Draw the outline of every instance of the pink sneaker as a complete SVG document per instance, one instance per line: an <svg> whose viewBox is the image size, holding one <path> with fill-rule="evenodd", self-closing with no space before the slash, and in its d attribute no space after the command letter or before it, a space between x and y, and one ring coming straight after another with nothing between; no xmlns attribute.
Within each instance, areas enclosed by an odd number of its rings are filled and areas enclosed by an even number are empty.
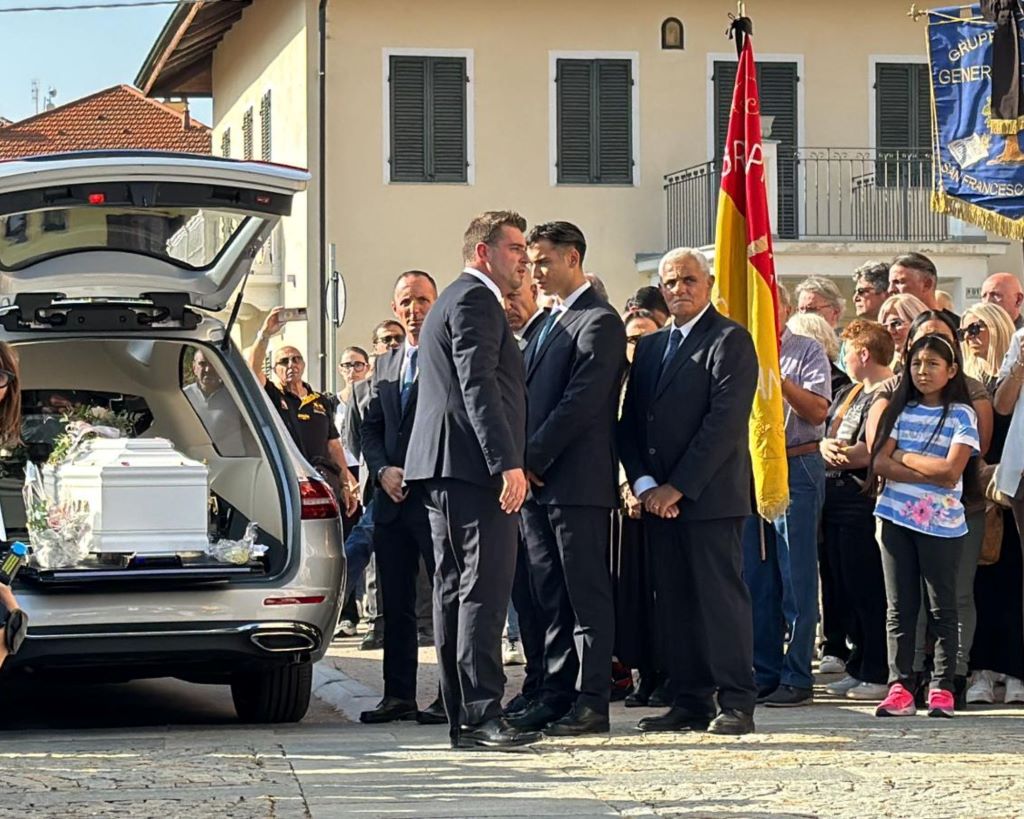
<svg viewBox="0 0 1024 819"><path fill-rule="evenodd" d="M935 717L952 718L954 715L954 697L951 692L941 689L933 689L929 691L928 700L928 717Z"/></svg>
<svg viewBox="0 0 1024 819"><path fill-rule="evenodd" d="M876 717L912 716L916 714L916 709L913 695L901 683L895 683L890 687L888 695L878 706L875 713Z"/></svg>

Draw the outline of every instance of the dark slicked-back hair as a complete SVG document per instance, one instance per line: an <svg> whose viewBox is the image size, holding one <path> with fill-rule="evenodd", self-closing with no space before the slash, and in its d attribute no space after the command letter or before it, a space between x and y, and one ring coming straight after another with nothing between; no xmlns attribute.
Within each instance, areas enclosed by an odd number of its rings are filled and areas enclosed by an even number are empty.
<svg viewBox="0 0 1024 819"><path fill-rule="evenodd" d="M416 277L423 278L430 282L436 294L437 291L437 286L435 281L429 273L421 270L407 270L399 275L396 279L393 286L393 291L405 278L412 278Z"/></svg>
<svg viewBox="0 0 1024 819"><path fill-rule="evenodd" d="M856 268L852 277L855 285L862 279L874 289L876 293L887 293L889 285L889 273L890 265L884 262L878 261L869 261Z"/></svg>
<svg viewBox="0 0 1024 819"><path fill-rule="evenodd" d="M554 221L536 225L531 229L526 239L528 246L543 240L547 240L553 245L560 248L573 247L578 251L581 265L585 255L587 247L584 235L576 225L563 221Z"/></svg>
<svg viewBox="0 0 1024 819"><path fill-rule="evenodd" d="M475 248L478 243L492 244L497 240L505 226L513 227L525 232L527 222L521 215L513 211L505 210L503 211L489 211L476 216L470 223L464 235L463 252L464 262L471 263L475 260Z"/></svg>
<svg viewBox="0 0 1024 819"><path fill-rule="evenodd" d="M902 255L895 257L890 267L899 266L915 270L928 276L934 281L937 281L938 275L936 266L928 257L920 253L914 252Z"/></svg>
<svg viewBox="0 0 1024 819"><path fill-rule="evenodd" d="M372 333L372 344L376 344L378 335L380 331L388 327L394 326L401 330L404 338L405 334L405 329L396 318L382 320L378 325L376 325Z"/></svg>
<svg viewBox="0 0 1024 819"><path fill-rule="evenodd" d="M651 310L657 311L670 316L669 308L661 291L658 287L648 285L639 288L634 295L629 298L626 303L626 311L638 309Z"/></svg>

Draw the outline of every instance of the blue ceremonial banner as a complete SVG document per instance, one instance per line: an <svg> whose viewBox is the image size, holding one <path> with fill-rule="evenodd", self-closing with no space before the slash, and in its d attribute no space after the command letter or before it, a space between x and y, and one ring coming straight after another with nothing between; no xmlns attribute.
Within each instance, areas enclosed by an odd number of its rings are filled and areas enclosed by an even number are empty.
<svg viewBox="0 0 1024 819"><path fill-rule="evenodd" d="M1024 239L1024 157L1017 133L1002 135L1003 121L996 122L993 131L992 92L992 62L995 25L982 20L979 5L953 7L929 12L928 40L933 96L933 141L937 159L932 206L935 211L949 214L1009 238Z"/></svg>

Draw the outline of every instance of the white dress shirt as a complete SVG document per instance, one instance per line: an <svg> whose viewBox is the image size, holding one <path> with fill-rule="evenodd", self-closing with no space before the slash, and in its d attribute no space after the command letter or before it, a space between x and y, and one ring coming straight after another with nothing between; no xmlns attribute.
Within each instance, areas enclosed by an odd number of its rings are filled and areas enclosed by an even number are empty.
<svg viewBox="0 0 1024 819"><path fill-rule="evenodd" d="M483 273L471 267L466 267L463 272L471 275L482 281L495 296L500 304L504 307L504 301L500 290L493 280Z"/></svg>
<svg viewBox="0 0 1024 819"><path fill-rule="evenodd" d="M680 326L673 322L670 334L676 329L680 331L682 336L673 354L674 355L683 344L695 325L703 316L707 311L710 306L710 303L692 319L686 323ZM657 487L659 485L652 475L643 475L634 482L633 489L633 493L636 498L640 497L642 493Z"/></svg>
<svg viewBox="0 0 1024 819"><path fill-rule="evenodd" d="M540 317L545 316L544 309L538 308L535 312L524 324L516 334L516 338L521 340L525 335L529 327Z"/></svg>

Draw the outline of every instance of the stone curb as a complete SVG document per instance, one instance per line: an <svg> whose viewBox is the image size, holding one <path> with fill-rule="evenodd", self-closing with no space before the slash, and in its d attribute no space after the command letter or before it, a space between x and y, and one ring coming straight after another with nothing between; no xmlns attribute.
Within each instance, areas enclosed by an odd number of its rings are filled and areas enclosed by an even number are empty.
<svg viewBox="0 0 1024 819"><path fill-rule="evenodd" d="M375 707L380 700L381 694L346 675L325 658L314 665L312 689L313 695L340 712L351 721L357 721L361 712Z"/></svg>

